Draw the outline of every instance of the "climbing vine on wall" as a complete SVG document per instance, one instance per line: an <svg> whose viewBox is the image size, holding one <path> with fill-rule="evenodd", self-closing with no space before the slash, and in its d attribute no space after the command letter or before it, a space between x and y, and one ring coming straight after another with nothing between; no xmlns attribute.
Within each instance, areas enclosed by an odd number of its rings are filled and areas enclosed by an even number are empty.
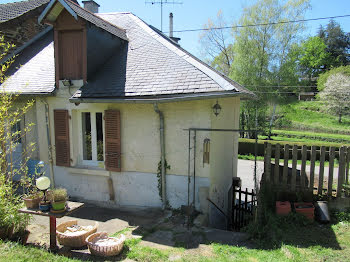
<svg viewBox="0 0 350 262"><path fill-rule="evenodd" d="M161 200L163 201L162 194L162 179L161 174L162 166L162 162L160 161L159 160L157 172L158 184L158 192ZM169 166L166 160L165 161L165 176L167 171L167 170L171 168L170 165ZM169 204L167 200L166 206L169 207Z"/></svg>

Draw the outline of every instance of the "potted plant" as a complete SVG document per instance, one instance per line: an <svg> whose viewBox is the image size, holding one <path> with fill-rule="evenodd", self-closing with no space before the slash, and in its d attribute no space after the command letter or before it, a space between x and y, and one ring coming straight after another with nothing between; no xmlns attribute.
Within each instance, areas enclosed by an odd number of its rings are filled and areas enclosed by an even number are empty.
<svg viewBox="0 0 350 262"><path fill-rule="evenodd" d="M30 233L31 232L27 230L27 227L30 221L31 217L29 214L17 213L16 217L14 219L14 232L12 237L11 240L16 241L24 245L26 244Z"/></svg>
<svg viewBox="0 0 350 262"><path fill-rule="evenodd" d="M27 208L32 209L38 209L40 201L43 197L43 192L42 192L37 188L36 183L36 179L42 176L44 174L40 172L37 170L43 167L43 165L42 161L37 164L34 175L30 176L27 175L22 177L20 182L23 189L23 200Z"/></svg>
<svg viewBox="0 0 350 262"><path fill-rule="evenodd" d="M66 202L68 197L67 194L67 190L63 188L58 188L50 191L49 195L49 199L51 200L52 209L55 211L64 211L66 206Z"/></svg>

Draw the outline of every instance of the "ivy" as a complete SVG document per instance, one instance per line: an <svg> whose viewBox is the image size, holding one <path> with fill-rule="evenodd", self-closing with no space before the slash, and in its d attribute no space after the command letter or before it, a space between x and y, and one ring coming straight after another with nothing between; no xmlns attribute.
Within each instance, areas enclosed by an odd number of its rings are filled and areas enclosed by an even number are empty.
<svg viewBox="0 0 350 262"><path fill-rule="evenodd" d="M161 201L163 201L162 192L162 178L161 174L162 166L162 161L159 161L158 166L157 172L158 186L158 191ZM169 166L166 160L165 161L165 176L168 169L169 171L171 167L170 164ZM167 208L170 207L168 200L166 200L166 204L165 204Z"/></svg>

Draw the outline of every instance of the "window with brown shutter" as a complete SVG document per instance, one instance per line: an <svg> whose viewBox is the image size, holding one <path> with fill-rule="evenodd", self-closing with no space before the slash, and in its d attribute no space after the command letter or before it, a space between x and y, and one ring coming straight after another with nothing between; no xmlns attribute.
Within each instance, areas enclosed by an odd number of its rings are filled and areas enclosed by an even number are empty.
<svg viewBox="0 0 350 262"><path fill-rule="evenodd" d="M121 147L120 116L120 112L117 110L106 110L105 113L105 165L107 170L121 172Z"/></svg>
<svg viewBox="0 0 350 262"><path fill-rule="evenodd" d="M56 159L56 165L59 166L65 166L69 167L70 165L70 151L69 128L69 117L68 110L54 110L54 117L55 137Z"/></svg>

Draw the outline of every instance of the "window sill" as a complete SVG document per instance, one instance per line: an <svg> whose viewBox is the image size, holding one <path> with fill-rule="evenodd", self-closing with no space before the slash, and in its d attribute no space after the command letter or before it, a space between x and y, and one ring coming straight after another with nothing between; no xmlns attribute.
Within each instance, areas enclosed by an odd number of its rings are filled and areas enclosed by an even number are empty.
<svg viewBox="0 0 350 262"><path fill-rule="evenodd" d="M83 175L96 176L100 176L109 177L109 171L107 171L104 169L97 167L78 166L76 167L67 168L69 173L73 175Z"/></svg>

